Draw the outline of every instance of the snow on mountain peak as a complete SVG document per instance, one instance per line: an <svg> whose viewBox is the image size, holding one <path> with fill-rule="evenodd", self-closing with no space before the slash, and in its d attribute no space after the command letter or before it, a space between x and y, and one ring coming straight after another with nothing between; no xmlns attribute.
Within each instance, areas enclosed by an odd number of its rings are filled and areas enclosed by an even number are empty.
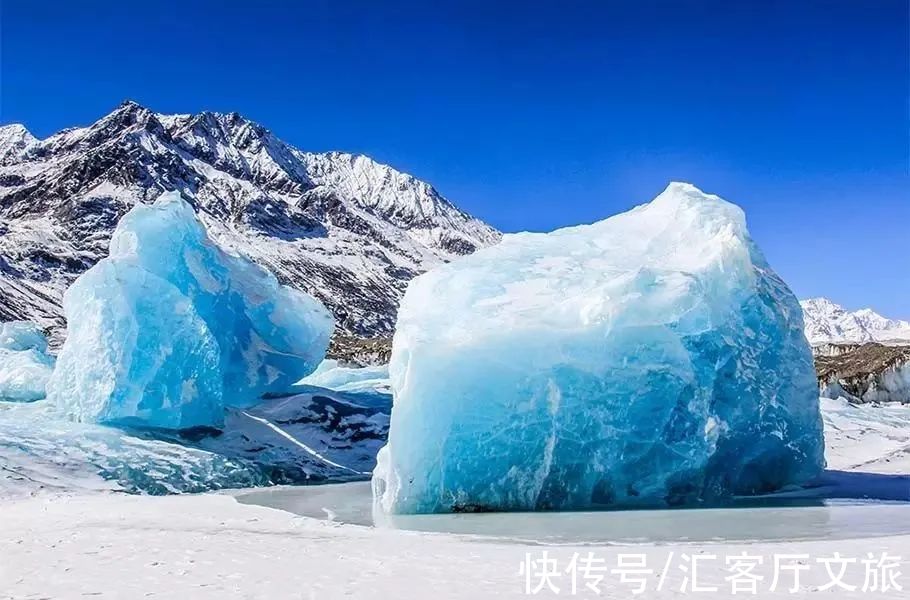
<svg viewBox="0 0 910 600"><path fill-rule="evenodd" d="M15 123L12 124L0 126L0 165L18 160L22 158L30 148L34 146L38 141L22 124Z"/></svg>
<svg viewBox="0 0 910 600"><path fill-rule="evenodd" d="M813 344L837 342L847 343L888 342L910 342L910 321L889 319L868 308L851 312L826 298L812 298L801 301L804 314L806 338Z"/></svg>
<svg viewBox="0 0 910 600"><path fill-rule="evenodd" d="M391 334L400 295L411 278L441 262L499 241L499 232L455 207L427 183L364 156L338 152L310 153L288 145L263 126L234 112L163 115L127 100L110 113L89 126L65 130L39 141L10 126L0 129L0 157L7 148L28 146L28 156L17 150L0 163L0 281L0 317L30 319L55 330L62 324L59 298L75 277L105 255L107 243L116 221L136 202L151 202L164 191L178 191L194 206L219 243L246 254L271 270L283 281L319 297L334 313L341 332L370 336Z"/></svg>

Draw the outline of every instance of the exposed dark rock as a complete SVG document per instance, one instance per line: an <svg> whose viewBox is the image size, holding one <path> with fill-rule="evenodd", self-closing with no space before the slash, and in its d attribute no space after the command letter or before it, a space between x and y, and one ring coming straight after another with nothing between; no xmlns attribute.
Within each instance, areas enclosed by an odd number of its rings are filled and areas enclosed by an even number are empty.
<svg viewBox="0 0 910 600"><path fill-rule="evenodd" d="M327 358L332 358L351 365L359 366L388 364L391 354L392 339L388 337L376 338L363 338L352 336L336 335L331 342L327 354Z"/></svg>
<svg viewBox="0 0 910 600"><path fill-rule="evenodd" d="M825 348L821 348L815 359L815 363L821 395L832 397L842 396L853 402L861 403L876 402L895 402L910 403L910 346L886 345L872 342L860 345L856 344L827 344Z"/></svg>

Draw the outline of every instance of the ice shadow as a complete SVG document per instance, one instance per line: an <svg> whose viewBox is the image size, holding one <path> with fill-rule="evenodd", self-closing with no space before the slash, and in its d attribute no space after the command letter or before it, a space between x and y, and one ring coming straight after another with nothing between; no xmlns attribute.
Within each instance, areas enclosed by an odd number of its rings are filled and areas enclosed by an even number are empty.
<svg viewBox="0 0 910 600"><path fill-rule="evenodd" d="M839 471L840 470L826 470L819 479L814 482L810 489L818 492L823 498L857 499L902 502L910 502L910 475Z"/></svg>
<svg viewBox="0 0 910 600"><path fill-rule="evenodd" d="M823 505L831 501L910 502L910 475L826 470L817 478L801 487L758 496L738 497L733 505L741 507L772 506L814 506Z"/></svg>

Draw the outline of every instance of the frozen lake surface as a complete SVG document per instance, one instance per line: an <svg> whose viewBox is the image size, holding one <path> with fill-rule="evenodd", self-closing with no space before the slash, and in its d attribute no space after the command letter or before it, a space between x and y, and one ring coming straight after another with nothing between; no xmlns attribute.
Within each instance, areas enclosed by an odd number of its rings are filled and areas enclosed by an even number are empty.
<svg viewBox="0 0 910 600"><path fill-rule="evenodd" d="M750 500L732 508L645 510L632 511L504 513L417 515L384 517L381 523L374 523L370 483L363 482L319 486L274 488L238 494L237 499L241 503L270 507L309 517L365 526L379 526L414 531L462 534L488 540L554 545L713 542L836 540L910 534L910 479L898 476L829 472L824 486L809 490Z"/></svg>

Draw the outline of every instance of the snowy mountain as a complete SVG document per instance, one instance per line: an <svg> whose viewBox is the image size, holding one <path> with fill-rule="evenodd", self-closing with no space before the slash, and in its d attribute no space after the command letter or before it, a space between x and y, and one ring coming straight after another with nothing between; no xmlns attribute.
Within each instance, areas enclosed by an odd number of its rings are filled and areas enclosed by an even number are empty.
<svg viewBox="0 0 910 600"><path fill-rule="evenodd" d="M856 343L873 342L910 343L910 321L888 319L867 308L851 312L825 298L814 298L800 301L804 312L806 338L813 344L834 343Z"/></svg>
<svg viewBox="0 0 910 600"><path fill-rule="evenodd" d="M52 331L56 343L64 325L60 299L72 281L106 254L110 233L120 217L136 202L150 202L164 191L177 190L192 204L218 242L227 249L243 253L274 272L282 282L314 294L335 314L338 333L363 337L386 336L392 332L399 300L409 279L439 263L499 241L499 232L455 207L428 184L363 156L334 152L309 154L281 141L267 129L237 114L160 115L130 101L88 127L67 129L40 141L19 124L0 127L0 320L29 319Z"/></svg>

